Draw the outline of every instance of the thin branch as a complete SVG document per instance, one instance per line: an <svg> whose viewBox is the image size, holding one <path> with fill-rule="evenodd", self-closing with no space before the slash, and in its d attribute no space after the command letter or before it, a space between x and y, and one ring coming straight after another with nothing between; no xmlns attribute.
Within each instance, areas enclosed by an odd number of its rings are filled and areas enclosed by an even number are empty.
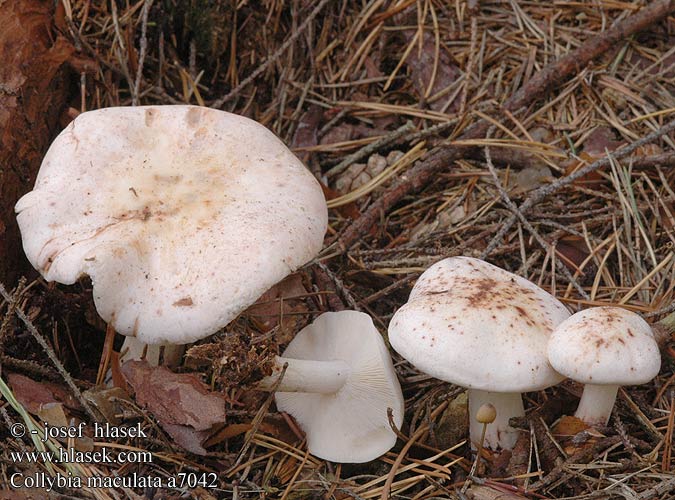
<svg viewBox="0 0 675 500"><path fill-rule="evenodd" d="M140 45L140 51L138 64L134 86L134 90L132 93L132 105L136 106L139 105L140 86L144 64L147 48L147 34L148 14L154 0L145 0L142 12L142 23Z"/></svg>
<svg viewBox="0 0 675 500"><path fill-rule="evenodd" d="M352 310L358 311L362 311L362 309L339 277L329 269L326 265L321 262L317 260L316 265L328 276L335 286L337 291L341 295L343 299Z"/></svg>

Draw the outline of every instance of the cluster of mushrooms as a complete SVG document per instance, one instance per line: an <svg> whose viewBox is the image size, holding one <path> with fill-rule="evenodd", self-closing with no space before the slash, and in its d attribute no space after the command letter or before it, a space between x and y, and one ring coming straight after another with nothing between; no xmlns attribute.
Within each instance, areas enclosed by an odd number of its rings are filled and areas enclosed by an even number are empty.
<svg viewBox="0 0 675 500"><path fill-rule="evenodd" d="M495 449L511 449L517 440L517 431L509 426L509 419L525 415L520 393L541 390L561 382L566 377L586 385L575 416L590 425L605 425L609 419L619 386L646 383L658 374L660 367L660 352L650 326L637 314L616 307L596 307L571 315L557 299L527 280L481 260L467 257L453 257L438 262L424 272L414 286L407 303L395 313L389 326L389 339L395 350L423 372L468 389L469 416L476 415L483 404L490 403L496 408L496 419L487 428L484 447ZM472 443L480 445L481 427L470 417L470 435Z"/></svg>
<svg viewBox="0 0 675 500"><path fill-rule="evenodd" d="M222 329L281 279L318 256L328 224L326 203L319 182L272 132L250 119L209 108L190 106L110 107L80 114L54 141L44 159L33 190L17 201L16 210L26 256L45 279L71 285L85 274L91 278L96 309L112 329L128 337L123 348L127 359L144 357L158 363L157 345L166 348L197 341ZM576 416L592 425L607 423L619 385L646 383L659 372L660 354L649 325L633 312L603 306L571 315L559 301L531 282L477 259L456 256L436 263L420 276L407 303L392 317L388 335L393 348L424 373L469 389L469 415L488 402L496 408L496 420L486 428L485 447L511 449L517 436L508 419L525 414L520 392L541 390L569 377L586 385ZM318 457L337 462L367 462L389 450L397 440L387 412L398 429L403 423L404 401L388 349L369 316L357 311L326 312L298 333L259 388L276 391L277 408L293 415L307 436L308 450ZM482 435L471 418L470 439L477 445Z"/></svg>

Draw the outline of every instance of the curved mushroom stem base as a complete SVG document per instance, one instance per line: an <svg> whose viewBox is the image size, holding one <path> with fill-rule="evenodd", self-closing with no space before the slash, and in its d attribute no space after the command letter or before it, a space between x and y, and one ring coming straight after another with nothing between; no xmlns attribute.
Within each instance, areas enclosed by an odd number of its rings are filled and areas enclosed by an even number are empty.
<svg viewBox="0 0 675 500"><path fill-rule="evenodd" d="M606 426L609 420L616 398L619 386L617 385L602 385L586 384L578 407L574 416L590 425L595 425Z"/></svg>
<svg viewBox="0 0 675 500"><path fill-rule="evenodd" d="M164 345L156 345L146 344L131 336L126 336L121 351L122 355L120 359L120 364L128 361L145 359L150 366L160 366L160 359L163 366L173 367L178 366L185 350L185 346L172 344Z"/></svg>
<svg viewBox="0 0 675 500"><path fill-rule="evenodd" d="M494 422L487 425L483 447L494 450L501 449L513 449L518 437L518 431L509 425L509 419L514 417L525 416L521 393L499 393L468 389L469 405L469 425L472 448L476 449L480 442L483 426L475 420L475 415L483 404L490 403L496 408L496 418Z"/></svg>
<svg viewBox="0 0 675 500"><path fill-rule="evenodd" d="M259 384L259 388L263 390L272 390L283 370L284 364L288 365L282 380L276 390L280 392L300 392L330 394L337 392L345 383L351 371L350 366L345 362L341 360L319 361L288 358L277 356L273 368L273 374L263 379Z"/></svg>

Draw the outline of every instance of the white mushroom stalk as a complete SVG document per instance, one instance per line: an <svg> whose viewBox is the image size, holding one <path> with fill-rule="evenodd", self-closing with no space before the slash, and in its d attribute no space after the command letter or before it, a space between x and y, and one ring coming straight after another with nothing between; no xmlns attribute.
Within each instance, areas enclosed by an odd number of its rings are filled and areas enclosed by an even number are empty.
<svg viewBox="0 0 675 500"><path fill-rule="evenodd" d="M259 385L261 389L268 390L275 388L280 392L300 392L324 394L329 394L337 392L345 385L351 370L349 364L342 360L320 361L288 358L277 356L273 368L273 374L262 380ZM278 381L283 372L283 377L279 383Z"/></svg>
<svg viewBox="0 0 675 500"><path fill-rule="evenodd" d="M620 386L610 384L606 385L586 384L583 391L580 401L574 416L579 419L591 425L596 425L605 426L608 422L614 406L618 390Z"/></svg>
<svg viewBox="0 0 675 500"><path fill-rule="evenodd" d="M121 364L133 360L144 360L151 366L160 366L174 367L179 365L185 350L185 345L176 345L170 344L166 345L158 344L147 344L131 336L125 336L124 342L120 351L121 356L120 361Z"/></svg>
<svg viewBox="0 0 675 500"><path fill-rule="evenodd" d="M560 324L551 335L548 346L548 356L551 364L561 374L577 382L586 384L575 416L590 425L604 426L608 423L615 401L619 386L643 384L654 378L659 372L661 359L659 349L651 328L639 315L619 307L595 307L576 313Z"/></svg>
<svg viewBox="0 0 675 500"><path fill-rule="evenodd" d="M517 441L519 431L509 425L510 418L526 416L520 392L504 393L491 392L474 389L468 389L468 397L470 424L470 438L473 446L478 448L483 432L483 426L472 418L484 404L492 404L496 411L496 419L491 423L487 424L483 446L492 449L502 448L511 450Z"/></svg>
<svg viewBox="0 0 675 500"><path fill-rule="evenodd" d="M548 293L527 280L481 260L467 257L455 257L439 261L424 272L414 286L407 303L396 312L389 325L389 339L393 348L420 370L432 376L469 389L469 405L472 416L484 402L496 407L497 418L487 429L486 447L494 450L513 448L519 433L509 426L509 419L524 415L521 392L540 390L560 382L563 377L550 366L546 356L546 346L553 328L570 315L564 306ZM475 444L480 438L482 427L471 417L470 422L471 441Z"/></svg>
<svg viewBox="0 0 675 500"><path fill-rule="evenodd" d="M397 437L389 422L387 410L392 409L394 423L399 429L403 421L404 401L390 355L370 316L356 311L326 312L297 334L281 357L276 358L273 374L263 380L260 387L266 390L276 389L275 399L278 409L292 415L306 434L308 450L317 457L337 462L359 463L373 460L387 451L395 444ZM286 370L280 382L279 377L285 365Z"/></svg>
<svg viewBox="0 0 675 500"><path fill-rule="evenodd" d="M253 120L226 112L198 106L140 106L108 108L82 113L59 134L46 153L33 190L22 197L15 206L26 256L47 281L72 284L85 274L91 278L96 312L119 333L135 338L124 347L134 354L145 349L144 344L178 345L196 341L220 330L276 283L313 258L321 250L327 225L327 207L319 182L273 133Z"/></svg>

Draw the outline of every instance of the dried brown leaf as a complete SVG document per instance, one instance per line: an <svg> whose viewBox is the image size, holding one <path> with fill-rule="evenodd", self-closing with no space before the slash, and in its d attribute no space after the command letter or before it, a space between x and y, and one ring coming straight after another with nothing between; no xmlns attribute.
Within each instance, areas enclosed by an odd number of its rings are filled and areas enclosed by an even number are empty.
<svg viewBox="0 0 675 500"><path fill-rule="evenodd" d="M410 73L409 77L419 96L424 96L433 75L435 52L435 42L433 34L424 32L422 51L419 51L416 46L411 50L406 62ZM455 82L461 75L461 70L450 55L445 50L440 50L435 78L429 96L432 96L443 90ZM445 109L447 99L442 98L430 103L429 107L437 112ZM457 97L445 110L450 113L457 111L459 107L459 100Z"/></svg>
<svg viewBox="0 0 675 500"><path fill-rule="evenodd" d="M48 423L51 427L65 427L69 425L69 421L61 403L54 402L52 403L42 404L37 414L41 421Z"/></svg>
<svg viewBox="0 0 675 500"><path fill-rule="evenodd" d="M311 105L306 112L302 114L298 122L291 144L291 149L300 148L306 148L318 145L318 129L322 119L323 113L322 108L317 105ZM309 161L311 153L306 151L297 153L299 157L306 165Z"/></svg>
<svg viewBox="0 0 675 500"><path fill-rule="evenodd" d="M572 437L581 432L589 428L587 424L581 420L573 416L564 415L558 422L552 430L553 434L562 438L567 438Z"/></svg>
<svg viewBox="0 0 675 500"><path fill-rule="evenodd" d="M306 315L309 311L306 301L308 291L304 285L302 273L294 273L275 285L262 295L254 305L247 310L249 316L256 319L261 327L268 331L274 328L278 328L274 335L276 343L286 344L292 340L295 334L306 322Z"/></svg>
<svg viewBox="0 0 675 500"><path fill-rule="evenodd" d="M625 145L625 141L617 140L612 130L607 127L598 127L592 132L591 132L584 142L583 147L584 152L590 155L596 159L604 157L607 151L611 152Z"/></svg>
<svg viewBox="0 0 675 500"><path fill-rule="evenodd" d="M527 192L535 189L549 182L552 177L552 173L549 167L544 164L543 165L529 166L517 172L513 177L517 190Z"/></svg>
<svg viewBox="0 0 675 500"><path fill-rule="evenodd" d="M573 173L577 170L585 166L594 162L597 158L586 152L582 152L577 155L579 159L573 158L563 163L565 170L565 175L569 175ZM592 186L601 184L603 181L602 175L596 170L580 177L574 181L574 184Z"/></svg>
<svg viewBox="0 0 675 500"><path fill-rule="evenodd" d="M162 423L162 427L177 444L186 450L192 453L203 456L208 453L202 444L208 437L210 433L207 431L199 431L189 426L172 424Z"/></svg>
<svg viewBox="0 0 675 500"><path fill-rule="evenodd" d="M344 123L331 128L321 139L319 143L323 145L339 143L348 141L357 138L357 126L348 123Z"/></svg>
<svg viewBox="0 0 675 500"><path fill-rule="evenodd" d="M95 387L83 392L83 396L104 418L108 422L114 425L119 425L121 422L119 416L124 412L125 406L120 402L124 400L131 401L127 391L120 387L107 388Z"/></svg>
<svg viewBox="0 0 675 500"><path fill-rule="evenodd" d="M226 418L225 405L225 399L220 395L210 391L206 385L193 374L176 374L163 367L150 367L147 363L140 361L131 361L124 364L121 370L127 381L135 392L136 401L142 406L149 410L163 426L167 424L189 426L199 431L208 430L215 424L224 422Z"/></svg>
<svg viewBox="0 0 675 500"><path fill-rule="evenodd" d="M571 235L563 237L559 240L556 246L557 252L563 256L563 262L569 269L576 270L585 261L590 254L586 243L584 239L578 236ZM585 269L583 274L587 273L589 269Z"/></svg>
<svg viewBox="0 0 675 500"><path fill-rule="evenodd" d="M35 415L39 413L41 406L50 403L62 403L73 409L79 408L79 404L75 400L64 388L50 382L37 382L23 375L15 373L7 373L7 380L17 400L31 413Z"/></svg>
<svg viewBox="0 0 675 500"><path fill-rule="evenodd" d="M604 435L597 431L581 420L573 416L563 416L558 422L552 430L553 434L557 437L559 441L568 455L573 455L591 447Z"/></svg>

